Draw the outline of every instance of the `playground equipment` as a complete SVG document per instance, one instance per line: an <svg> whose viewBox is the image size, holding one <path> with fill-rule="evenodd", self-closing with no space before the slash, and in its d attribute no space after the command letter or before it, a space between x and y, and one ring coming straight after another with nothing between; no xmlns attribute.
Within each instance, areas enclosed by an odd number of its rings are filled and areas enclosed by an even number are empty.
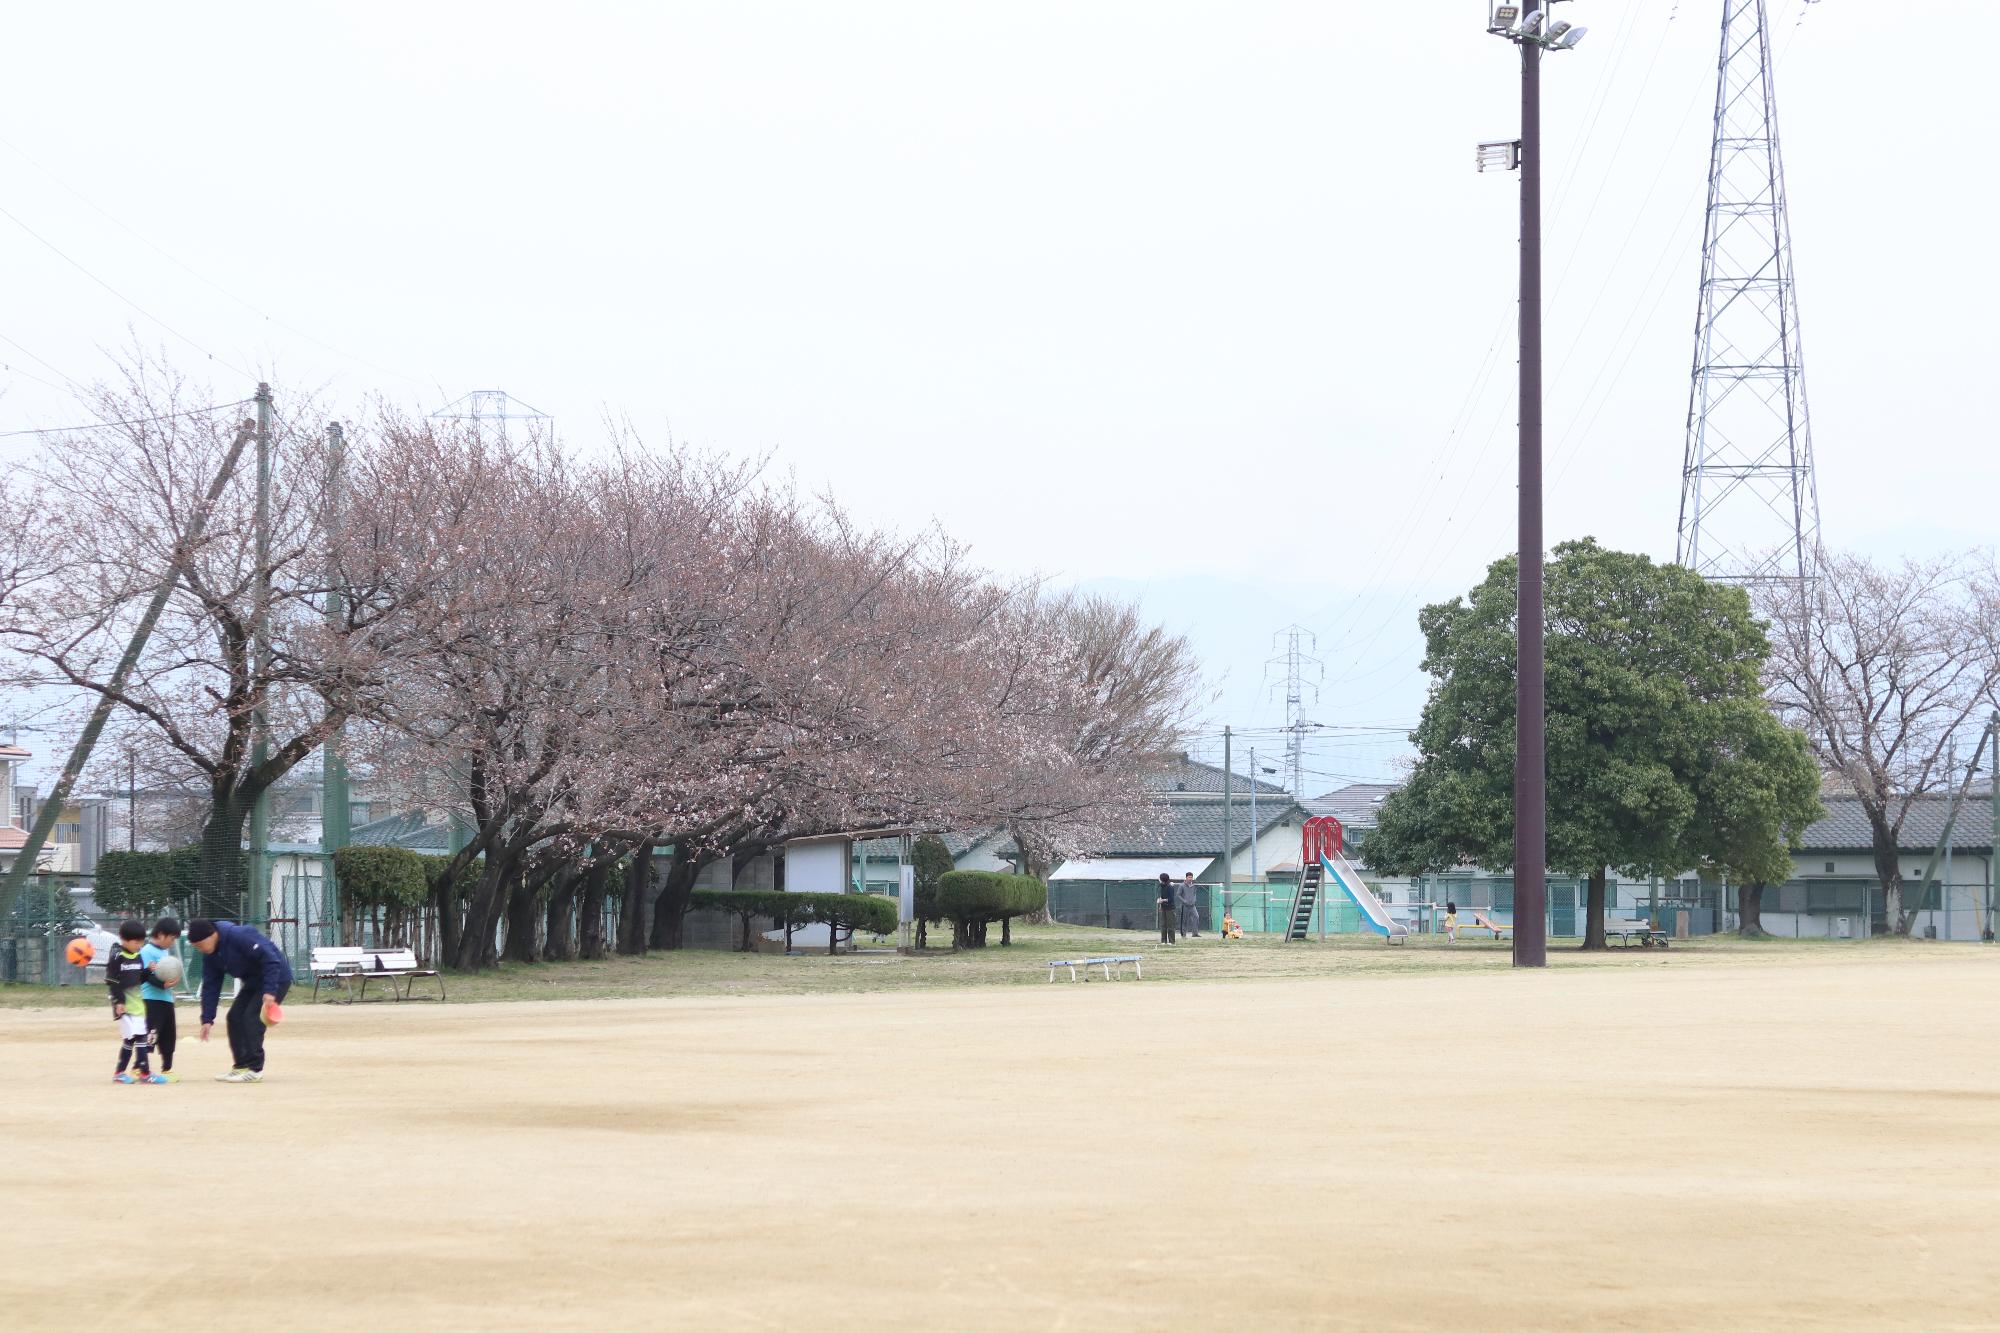
<svg viewBox="0 0 2000 1333"><path fill-rule="evenodd" d="M1336 887L1357 907L1366 926L1390 943L1404 943L1410 934L1406 925L1393 918L1350 861L1343 854L1343 830L1338 818L1329 815L1307 819L1303 831L1301 884L1286 939L1303 939L1320 894Z"/></svg>

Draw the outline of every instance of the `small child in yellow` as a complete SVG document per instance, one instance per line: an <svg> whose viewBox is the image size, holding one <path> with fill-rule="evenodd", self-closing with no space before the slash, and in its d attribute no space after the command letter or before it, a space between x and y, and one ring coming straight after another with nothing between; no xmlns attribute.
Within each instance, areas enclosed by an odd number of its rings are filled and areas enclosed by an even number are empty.
<svg viewBox="0 0 2000 1333"><path fill-rule="evenodd" d="M1448 901L1443 919L1443 932L1449 941L1455 942L1457 926L1457 912L1455 902Z"/></svg>
<svg viewBox="0 0 2000 1333"><path fill-rule="evenodd" d="M1239 940L1243 938L1243 933L1240 926L1231 914L1224 913L1222 936L1225 940L1235 939Z"/></svg>

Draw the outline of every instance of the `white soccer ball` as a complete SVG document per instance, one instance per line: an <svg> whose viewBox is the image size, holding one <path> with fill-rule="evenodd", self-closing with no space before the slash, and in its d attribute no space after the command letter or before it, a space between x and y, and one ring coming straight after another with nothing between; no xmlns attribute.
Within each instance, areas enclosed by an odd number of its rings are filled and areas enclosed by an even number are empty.
<svg viewBox="0 0 2000 1333"><path fill-rule="evenodd" d="M177 956L170 954L161 957L151 965L151 971L163 986L170 987L177 985L182 979L184 972L182 963Z"/></svg>

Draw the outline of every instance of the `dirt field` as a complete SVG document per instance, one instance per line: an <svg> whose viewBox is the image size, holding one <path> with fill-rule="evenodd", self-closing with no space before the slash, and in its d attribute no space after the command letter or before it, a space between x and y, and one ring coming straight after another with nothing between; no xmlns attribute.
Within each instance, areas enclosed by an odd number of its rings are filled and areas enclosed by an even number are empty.
<svg viewBox="0 0 2000 1333"><path fill-rule="evenodd" d="M98 1010L0 1011L5 1090L0 1100L0 1327L82 1329L156 1313L169 1326L329 1328L1784 1328L2000 1328L2000 951L1935 948L1901 954L1822 952L1766 967L1671 957L1529 975L1487 970L1291 980L1101 984L704 999L289 1008L262 1086L216 1086L227 1047L183 1044L186 1083L161 1089L110 1085L113 1028Z"/></svg>

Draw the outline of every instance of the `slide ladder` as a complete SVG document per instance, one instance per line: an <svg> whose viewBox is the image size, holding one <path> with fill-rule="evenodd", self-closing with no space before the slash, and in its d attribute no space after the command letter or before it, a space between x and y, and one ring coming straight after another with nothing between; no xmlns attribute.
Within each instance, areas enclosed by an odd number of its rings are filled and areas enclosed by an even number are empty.
<svg viewBox="0 0 2000 1333"><path fill-rule="evenodd" d="M1322 885L1322 866L1316 863L1304 866L1285 939L1290 940L1302 940L1307 938L1311 921Z"/></svg>

